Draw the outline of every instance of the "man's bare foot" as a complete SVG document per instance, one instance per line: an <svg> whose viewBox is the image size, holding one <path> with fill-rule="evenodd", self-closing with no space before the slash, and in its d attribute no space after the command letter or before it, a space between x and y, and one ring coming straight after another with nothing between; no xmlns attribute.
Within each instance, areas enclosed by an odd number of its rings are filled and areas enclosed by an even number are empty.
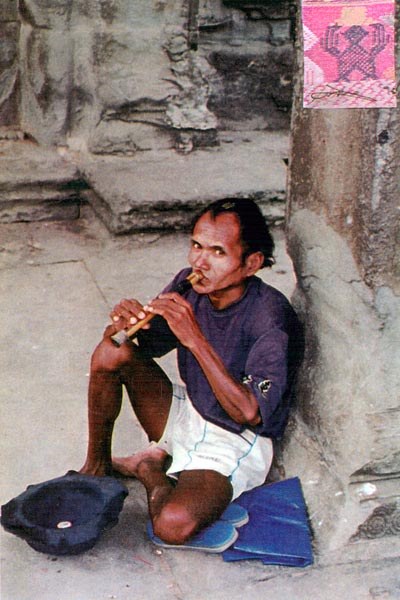
<svg viewBox="0 0 400 600"><path fill-rule="evenodd" d="M107 476L112 474L112 467L109 465L100 464L90 465L85 463L82 468L77 472L84 475L88 475L102 477Z"/></svg>
<svg viewBox="0 0 400 600"><path fill-rule="evenodd" d="M138 477L138 469L140 464L144 462L146 463L151 462L154 466L158 466L161 469L168 455L164 450L153 444L151 444L146 448L131 456L118 458L119 457L112 457L112 466L115 471L127 477Z"/></svg>

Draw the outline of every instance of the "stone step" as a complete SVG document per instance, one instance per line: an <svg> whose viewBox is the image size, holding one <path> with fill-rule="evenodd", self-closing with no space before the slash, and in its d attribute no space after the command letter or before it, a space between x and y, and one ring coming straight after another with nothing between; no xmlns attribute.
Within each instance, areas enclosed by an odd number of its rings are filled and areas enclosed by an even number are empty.
<svg viewBox="0 0 400 600"><path fill-rule="evenodd" d="M83 193L98 215L112 232L116 234L147 230L180 229L187 227L195 211L205 203L222 198L243 197L257 200L269 221L275 225L284 221L286 192L286 161L288 154L288 133L246 132L236 132L228 134L220 134L220 146L197 150L185 155L169 150L141 152L132 157L104 157L92 156L78 159L79 168L90 189Z"/></svg>
<svg viewBox="0 0 400 600"><path fill-rule="evenodd" d="M70 220L79 217L81 200L80 195L81 190L86 187L76 166L66 161L53 149L48 149L26 140L2 141L0 143L0 223L8 223L25 221Z"/></svg>
<svg viewBox="0 0 400 600"><path fill-rule="evenodd" d="M286 133L250 132L220 133L220 146L200 149L184 155L168 149L138 152L133 156L97 156L87 153L64 150L61 155L54 149L44 148L26 140L0 142L0 223L23 221L74 219L78 217L81 199L87 200L111 232L116 234L152 230L177 230L187 227L195 211L205 203L222 198L243 197L258 200L270 224L279 224L284 220L286 189L286 160L288 152L288 137Z"/></svg>

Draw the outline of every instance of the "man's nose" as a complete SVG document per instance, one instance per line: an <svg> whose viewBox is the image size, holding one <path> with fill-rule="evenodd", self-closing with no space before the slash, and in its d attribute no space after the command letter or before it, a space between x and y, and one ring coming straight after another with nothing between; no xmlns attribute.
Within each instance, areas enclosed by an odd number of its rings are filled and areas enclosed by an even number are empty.
<svg viewBox="0 0 400 600"><path fill-rule="evenodd" d="M209 263L208 259L207 254L204 250L197 255L194 265L197 268L201 270L207 270L209 267Z"/></svg>

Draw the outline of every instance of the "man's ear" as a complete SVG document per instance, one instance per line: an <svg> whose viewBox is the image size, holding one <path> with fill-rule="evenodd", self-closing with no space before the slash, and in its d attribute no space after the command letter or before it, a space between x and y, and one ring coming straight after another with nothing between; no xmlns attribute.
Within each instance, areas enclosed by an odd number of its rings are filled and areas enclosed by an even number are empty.
<svg viewBox="0 0 400 600"><path fill-rule="evenodd" d="M245 264L247 269L247 276L249 277L253 275L263 266L264 260L264 256L261 251L257 251L247 256L245 260Z"/></svg>

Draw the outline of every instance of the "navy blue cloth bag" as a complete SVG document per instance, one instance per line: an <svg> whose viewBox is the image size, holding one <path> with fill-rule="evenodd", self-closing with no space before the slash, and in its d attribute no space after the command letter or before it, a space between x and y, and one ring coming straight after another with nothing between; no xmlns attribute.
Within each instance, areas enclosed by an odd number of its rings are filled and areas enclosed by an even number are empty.
<svg viewBox="0 0 400 600"><path fill-rule="evenodd" d="M104 530L108 529L117 524L119 515L129 491L122 483L111 477L97 477L85 475L70 471L65 476L30 486L24 492L1 507L1 525L9 532L23 539L34 549L41 552L58 555L78 554L93 547Z"/></svg>
<svg viewBox="0 0 400 600"><path fill-rule="evenodd" d="M239 536L234 545L223 553L224 561L231 561L247 559L259 559L265 564L304 567L313 563L313 556L310 531L308 523L307 512L299 478L290 479L267 485L264 485L242 494L235 502L245 508L249 514L249 522L239 529Z"/></svg>

